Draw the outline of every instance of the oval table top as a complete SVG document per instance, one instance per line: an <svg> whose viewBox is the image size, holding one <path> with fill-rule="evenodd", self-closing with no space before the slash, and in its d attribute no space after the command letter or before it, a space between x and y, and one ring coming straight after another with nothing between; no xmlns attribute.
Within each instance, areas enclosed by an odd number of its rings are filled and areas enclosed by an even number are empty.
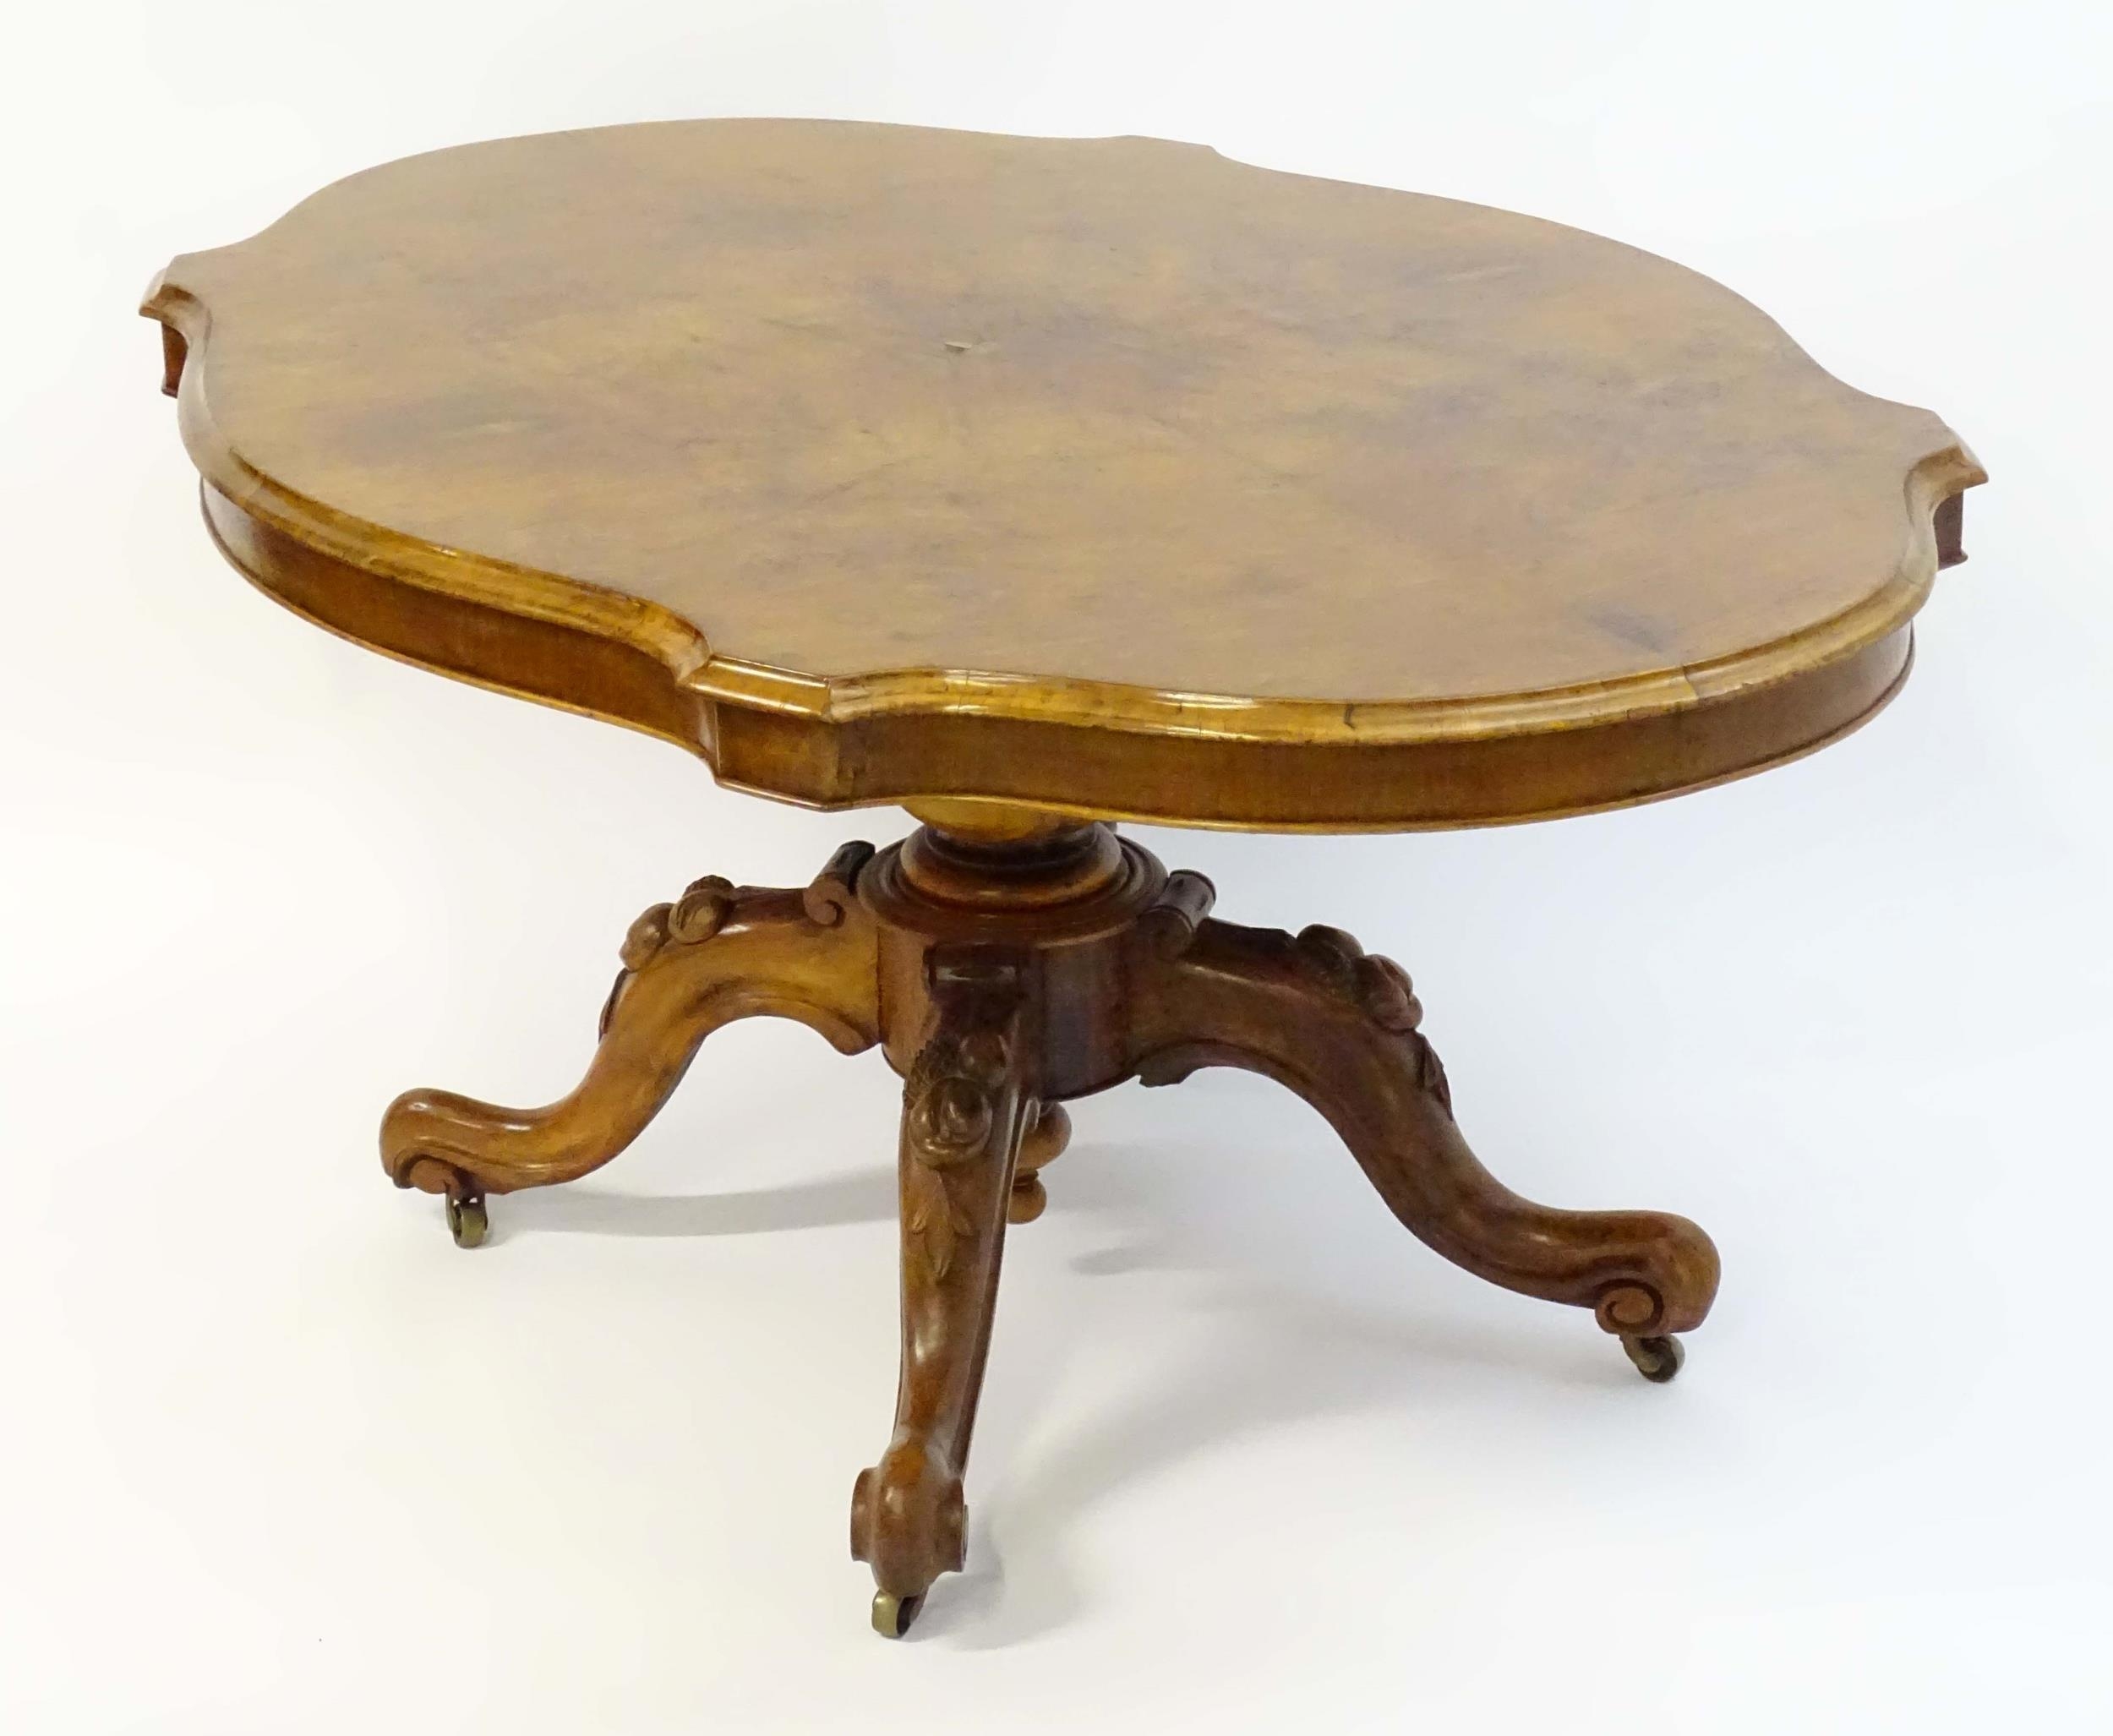
<svg viewBox="0 0 2113 1736"><path fill-rule="evenodd" d="M817 806L979 798L1100 817L1275 829L1390 829L1531 818L1649 799L1772 764L1835 738L1881 707L1907 673L1911 618L1957 543L1957 495L1984 474L1941 420L1843 385L1742 298L1657 256L1558 225L1465 203L1253 168L1196 146L1139 139L1050 140L851 123L730 120L649 124L501 140L394 161L330 186L246 243L176 259L148 292L213 531L232 560L268 592L330 628L429 668L648 729L702 754L727 783Z"/></svg>

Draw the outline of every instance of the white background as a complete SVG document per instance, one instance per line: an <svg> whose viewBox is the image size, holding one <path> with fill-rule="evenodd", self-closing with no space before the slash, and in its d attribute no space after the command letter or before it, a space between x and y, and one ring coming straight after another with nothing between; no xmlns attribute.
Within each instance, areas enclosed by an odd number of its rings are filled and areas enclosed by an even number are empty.
<svg viewBox="0 0 2113 1736"><path fill-rule="evenodd" d="M2113 33L2083 4L925 5L194 2L40 8L11 21L4 102L7 549L0 745L0 1730L238 1733L1069 1730L2101 1732L2110 1728L2106 1351L2113 655L2105 303ZM1233 920L1340 923L1414 970L1470 1136L1505 1179L1552 1202L1684 1210L1717 1237L1726 1283L1679 1383L1646 1386L1585 1316L1506 1295L1439 1264L1395 1225L1316 1116L1264 1081L1227 1074L1084 1103L1044 1220L1014 1236L971 1483L971 1569L940 1584L910 1643L875 1640L844 1537L852 1475L885 1444L894 1379L892 1077L783 1024L724 1032L636 1148L584 1185L496 1203L492 1245L457 1253L431 1199L390 1188L373 1145L381 1106L415 1083L537 1103L576 1077L627 921L700 872L800 885L843 836L897 836L901 816L817 816L717 791L702 767L647 739L451 685L338 643L255 595L209 550L137 292L170 254L237 240L326 180L389 157L489 134L722 112L849 116L1044 134L1158 133L1263 164L1455 194L1559 218L1678 257L1750 295L1847 380L1941 411L1995 474L1967 503L1968 565L1941 578L1905 696L1870 729L1812 761L1676 803L1535 828L1362 840L1142 833L1170 861L1209 871Z"/></svg>

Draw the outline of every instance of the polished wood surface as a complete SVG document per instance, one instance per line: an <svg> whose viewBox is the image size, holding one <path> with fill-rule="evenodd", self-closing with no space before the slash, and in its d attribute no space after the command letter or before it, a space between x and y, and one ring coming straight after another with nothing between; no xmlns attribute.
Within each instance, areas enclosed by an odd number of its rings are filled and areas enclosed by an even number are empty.
<svg viewBox="0 0 2113 1736"><path fill-rule="evenodd" d="M1686 1219L1658 1212L1559 1210L1517 1196L1482 1168L1455 1125L1451 1094L1406 974L1332 927L1287 934L1215 920L1211 884L1095 826L996 847L924 829L887 851L847 844L804 893L744 888L709 876L632 925L594 1056L578 1089L548 1109L512 1110L439 1091L407 1094L384 1119L382 1162L397 1183L445 1195L458 1242L474 1247L487 1233L486 1196L575 1179L619 1154L663 1101L709 1032L733 1017L770 1013L811 1024L847 1053L879 1044L905 1078L900 1144L901 1369L893 1424L882 1456L854 1482L850 1550L875 1575L874 1624L893 1637L906 1630L936 1580L965 1565L967 1455L989 1351L1006 1227L1039 1216L1046 1195L1038 1171L1061 1151L1070 1122L1060 1104L1125 1082L1168 1085L1208 1065L1242 1067L1277 1079L1312 1102L1332 1124L1400 1223L1447 1260L1514 1291L1590 1310L1649 1380L1670 1380L1683 1362L1679 1335L1702 1324L1718 1285L1718 1258L1707 1236Z"/></svg>
<svg viewBox="0 0 2113 1736"><path fill-rule="evenodd" d="M352 639L435 669L646 729L699 753L731 784L824 807L899 800L924 823L898 847L848 844L800 892L701 879L633 924L583 1078L548 1107L511 1110L443 1090L406 1094L384 1117L382 1161L397 1183L443 1196L459 1243L485 1239L490 1197L586 1176L637 1136L718 1026L751 1014L802 1021L847 1054L876 1046L904 1081L899 1148L901 1366L892 1433L853 1490L850 1548L875 1575L874 1625L898 1636L968 1548L964 1481L1007 1229L1043 1212L1074 1099L1223 1064L1278 1079L1321 1111L1403 1226L1458 1266L1521 1293L1589 1310L1651 1381L1671 1380L1717 1290L1717 1253L1695 1224L1661 1212L1556 1210L1506 1189L1468 1149L1409 977L1332 927L1287 934L1220 921L1207 879L1164 867L1106 819L1273 828L1381 829L1528 819L1669 794L1807 752L1871 716L1908 672L1911 617L1962 547L1959 496L1982 472L1941 422L1842 385L1746 302L1664 260L1558 226L1450 201L1270 172L1156 140L1035 140L842 123L714 121L511 139L397 162L330 188L248 243L177 259L148 293L211 531L234 564L280 601Z"/></svg>
<svg viewBox="0 0 2113 1736"><path fill-rule="evenodd" d="M1667 260L1558 225L1453 201L1250 168L1199 147L1143 139L1034 139L855 123L716 120L505 139L390 163L329 188L247 243L177 258L150 291L213 530L234 562L289 605L368 644L439 669L643 728L704 755L731 783L819 806L978 799L1081 815L1258 827L1389 828L1534 817L1641 800L1748 772L1828 741L1883 705L1908 669L1910 619L1958 541L1956 496L1982 472L1942 422L1836 381L1750 303Z"/></svg>

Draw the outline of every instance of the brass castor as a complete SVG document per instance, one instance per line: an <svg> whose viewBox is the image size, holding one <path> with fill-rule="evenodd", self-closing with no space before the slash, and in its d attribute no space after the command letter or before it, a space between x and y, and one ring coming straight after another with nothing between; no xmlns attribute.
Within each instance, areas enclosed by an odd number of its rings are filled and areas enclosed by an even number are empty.
<svg viewBox="0 0 2113 1736"><path fill-rule="evenodd" d="M450 1194L446 1199L446 1218L452 1237L457 1247L467 1249L477 1247L485 1241L489 1226L484 1198L481 1193L467 1193L460 1195Z"/></svg>
<svg viewBox="0 0 2113 1736"><path fill-rule="evenodd" d="M1684 1347L1678 1336L1624 1336L1620 1341L1631 1362L1646 1379L1660 1384L1673 1380L1684 1364Z"/></svg>
<svg viewBox="0 0 2113 1736"><path fill-rule="evenodd" d="M871 1606L871 1624L876 1632L884 1637L896 1639L904 1635L914 1622L924 1600L922 1593L902 1597L883 1591L876 1591Z"/></svg>

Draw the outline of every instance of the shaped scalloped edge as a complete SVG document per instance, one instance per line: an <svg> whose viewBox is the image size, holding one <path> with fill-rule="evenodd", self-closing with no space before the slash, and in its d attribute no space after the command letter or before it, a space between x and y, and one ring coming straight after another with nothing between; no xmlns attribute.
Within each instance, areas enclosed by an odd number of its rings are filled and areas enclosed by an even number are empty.
<svg viewBox="0 0 2113 1736"><path fill-rule="evenodd" d="M205 479L248 514L320 552L413 585L515 614L609 634L661 660L673 680L713 701L833 722L923 712L1048 718L1165 734L1297 743L1416 741L1471 738L1557 729L1687 707L1788 676L1878 641L1908 621L1927 598L1937 570L1963 562L1961 495L1988 476L1963 442L1927 455L1903 478L1902 554L1892 579L1851 609L1773 641L1719 659L1612 681L1482 699L1363 701L1242 696L1165 691L1093 680L923 667L826 678L713 653L702 629L660 606L578 580L412 541L290 491L248 466L213 424L202 380L210 311L161 276L150 286L139 311L163 325L166 392L179 399L185 444Z"/></svg>
<svg viewBox="0 0 2113 1736"><path fill-rule="evenodd" d="M914 668L852 677L816 677L714 653L700 628L662 606L590 583L409 538L291 491L246 463L214 423L208 396L210 309L163 273L150 287L139 310L163 328L164 390L177 398L183 439L206 489L207 517L224 554L261 589L319 625L384 653L467 681L634 727L700 754L727 784L824 809L947 796L1024 805L1084 816L1211 826L1340 831L1501 823L1627 805L1717 783L1815 750L1875 715L1904 680L1910 655L1905 627L1930 593L1937 570L1963 561L1961 495L1987 474L1957 439L1919 460L1903 478L1901 554L1892 577L1857 605L1776 641L1719 659L1618 680L1486 698L1359 702L1181 693L1102 681ZM1409 788L1300 805L1285 797L1283 753L1326 746L1377 750L1374 776L1395 781L1457 778L1461 751L1524 746L1541 737L1558 760L1587 761L1575 737L1623 734L1685 715L1736 710L1771 715L1746 760L1649 773L1526 799L1499 776L1486 805L1439 808ZM339 583L399 587L407 607L467 609L561 636L576 662L621 660L623 671L587 680L535 679L444 661L413 640L390 644L340 606ZM1120 733L1155 769L1088 793L1048 778L1033 789L1002 788L956 757L969 745L955 727L972 718L1067 734L1080 729ZM1130 792L1164 783L1176 762L1231 785L1176 804ZM1802 681L1835 696L1795 732L1783 723L1796 709L1770 692ZM287 571L301 550L329 565L297 595ZM874 730L928 725L916 744L876 749ZM1679 761L1686 751L1661 728L1646 756ZM215 495L261 534L231 537ZM940 732L946 735L947 787L928 783ZM996 770L1020 738L969 752Z"/></svg>

